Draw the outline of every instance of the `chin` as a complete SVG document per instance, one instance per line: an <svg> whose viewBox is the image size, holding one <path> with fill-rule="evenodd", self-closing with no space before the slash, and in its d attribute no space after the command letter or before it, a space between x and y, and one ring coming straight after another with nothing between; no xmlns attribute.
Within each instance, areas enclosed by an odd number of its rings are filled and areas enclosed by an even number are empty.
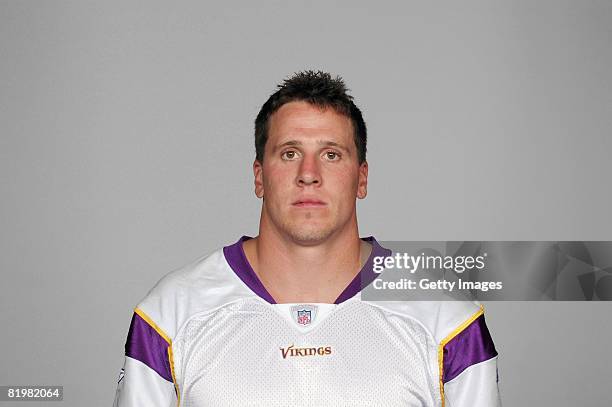
<svg viewBox="0 0 612 407"><path fill-rule="evenodd" d="M334 231L333 228L315 227L307 227L291 227L286 230L287 233L295 242L307 245L313 245L324 241L332 235Z"/></svg>

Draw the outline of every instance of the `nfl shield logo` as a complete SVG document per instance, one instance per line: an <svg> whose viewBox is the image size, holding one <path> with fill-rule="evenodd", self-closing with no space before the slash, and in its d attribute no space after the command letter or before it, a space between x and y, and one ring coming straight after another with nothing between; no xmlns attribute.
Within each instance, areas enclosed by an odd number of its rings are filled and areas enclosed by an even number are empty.
<svg viewBox="0 0 612 407"><path fill-rule="evenodd" d="M297 323L301 325L307 325L311 323L311 310L307 310L303 309L305 310L297 310Z"/></svg>

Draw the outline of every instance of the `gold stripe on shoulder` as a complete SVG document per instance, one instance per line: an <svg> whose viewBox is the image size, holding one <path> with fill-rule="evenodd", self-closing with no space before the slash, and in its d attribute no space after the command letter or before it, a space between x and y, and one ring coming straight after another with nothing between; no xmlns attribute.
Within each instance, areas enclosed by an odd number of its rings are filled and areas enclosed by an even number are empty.
<svg viewBox="0 0 612 407"><path fill-rule="evenodd" d="M171 346L172 342L168 335L143 311L139 308L135 308L134 312L140 316L142 318Z"/></svg>
<svg viewBox="0 0 612 407"><path fill-rule="evenodd" d="M177 395L177 406L180 406L180 395L177 381L175 376L174 361L172 349L172 342L168 335L142 310L139 308L135 308L134 312L146 321L168 344L167 350L170 366L171 374L176 391Z"/></svg>
<svg viewBox="0 0 612 407"><path fill-rule="evenodd" d="M443 382L444 366L443 358L444 356L443 350L445 345L465 329L473 322L484 313L484 308L481 303L480 309L469 318L460 325L454 330L446 337L442 340L438 348L439 376L439 381L441 400L442 403L441 406L444 407L445 403L444 386Z"/></svg>
<svg viewBox="0 0 612 407"><path fill-rule="evenodd" d="M480 304L480 309L469 318L460 325L452 332L445 338L441 342L442 347L449 342L466 328L474 321L484 313L484 307Z"/></svg>
<svg viewBox="0 0 612 407"><path fill-rule="evenodd" d="M175 374L174 363L174 359L171 344L168 348L168 354L170 365L171 373L176 392L177 396L177 407L180 406L180 394L178 385Z"/></svg>

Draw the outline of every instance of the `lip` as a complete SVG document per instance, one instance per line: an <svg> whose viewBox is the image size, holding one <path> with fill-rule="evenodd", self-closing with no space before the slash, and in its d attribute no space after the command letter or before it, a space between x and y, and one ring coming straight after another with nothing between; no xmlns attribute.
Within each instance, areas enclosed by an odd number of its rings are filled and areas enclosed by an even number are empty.
<svg viewBox="0 0 612 407"><path fill-rule="evenodd" d="M301 208L320 208L326 206L326 203L320 200L316 199L302 198L304 199L299 199L292 204L293 206Z"/></svg>

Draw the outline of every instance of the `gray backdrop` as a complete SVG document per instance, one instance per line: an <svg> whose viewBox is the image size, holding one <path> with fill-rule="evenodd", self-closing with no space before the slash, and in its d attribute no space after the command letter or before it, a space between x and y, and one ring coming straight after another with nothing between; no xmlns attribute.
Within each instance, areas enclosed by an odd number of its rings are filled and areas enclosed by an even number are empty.
<svg viewBox="0 0 612 407"><path fill-rule="evenodd" d="M133 307L162 275L245 234L256 234L260 203L252 192L252 122L261 104L282 78L300 69L319 68L343 75L363 110L369 127L370 186L368 199L359 203L360 233L388 240L612 240L610 214L612 161L611 43L612 3L606 1L361 2L228 2L224 4L131 2L5 1L0 2L0 157L1 185L0 384L64 384L66 406L109 406L112 402ZM515 303L486 303L489 326L499 351L502 398L506 406L609 406L611 328L608 303Z"/></svg>

